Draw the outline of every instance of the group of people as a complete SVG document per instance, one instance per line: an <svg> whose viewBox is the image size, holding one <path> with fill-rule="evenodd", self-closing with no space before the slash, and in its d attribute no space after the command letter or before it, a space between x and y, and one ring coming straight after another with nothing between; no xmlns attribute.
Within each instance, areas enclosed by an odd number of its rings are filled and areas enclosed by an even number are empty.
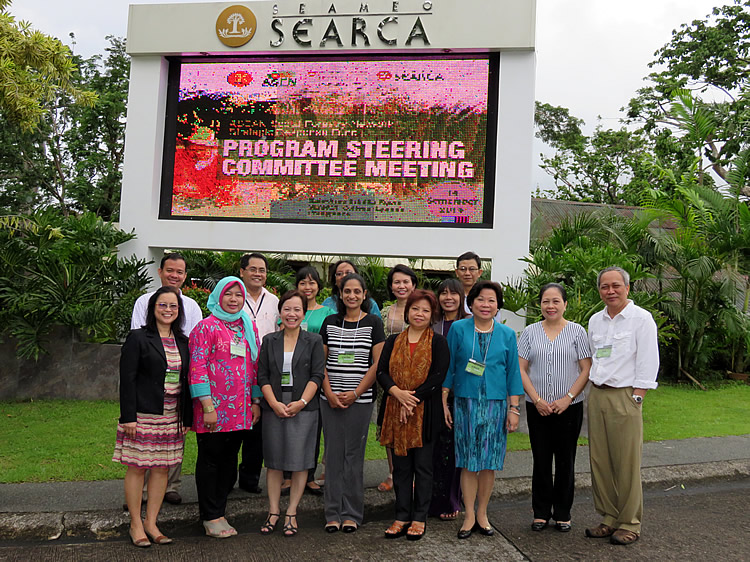
<svg viewBox="0 0 750 562"><path fill-rule="evenodd" d="M126 464L125 491L132 544L141 547L172 542L159 531L156 520L163 500L177 503L184 434L189 428L196 432L198 453L195 472L200 514L207 536L226 539L238 533L226 519L227 497L237 481L240 448L239 485L258 494L260 469L265 463L269 513L259 532L267 536L279 527L286 538L298 534L297 508L304 492L321 493L315 478L322 430L324 438L325 481L322 487L326 532L356 533L364 518L364 459L370 421L378 404L378 439L388 452L390 473L379 489L395 490L395 521L383 532L386 538L422 539L428 515L451 521L465 510L457 538L494 534L486 512L495 480L494 471L503 469L508 432L518 429L524 393L534 463L532 531L542 531L554 518L556 530L570 531L575 452L583 416L583 391L589 380L594 383L589 401L589 432L595 504L604 521L585 535L627 545L639 539L642 504L640 493L641 403L647 389L654 388L658 363L656 328L650 315L628 300L628 274L617 267L602 271L597 282L606 308L592 317L588 330L563 318L567 301L564 286L550 283L539 293L543 320L526 328L517 343L516 333L499 321L503 300L501 285L481 278L481 259L469 251L457 259L455 279L445 279L435 293L417 288L417 275L406 265L395 265L388 277L388 289L395 302L380 311L353 263L344 259L330 266L331 297L318 305L322 282L316 268L307 265L296 274L296 287L277 298L264 287L269 263L261 253L243 255L239 277L227 277L218 282L208 298L209 317L202 319L198 305L179 291L186 278L186 262L180 254L165 255L158 270L163 287L138 299L133 314L133 328L121 350L121 409L114 460ZM289 492L289 501L282 519L281 494ZM140 518L144 499L147 517Z"/></svg>

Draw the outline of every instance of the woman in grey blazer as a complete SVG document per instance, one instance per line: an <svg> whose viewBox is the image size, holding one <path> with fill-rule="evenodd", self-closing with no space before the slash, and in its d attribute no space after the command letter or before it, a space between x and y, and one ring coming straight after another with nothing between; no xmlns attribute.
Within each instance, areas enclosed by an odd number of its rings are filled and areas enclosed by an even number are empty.
<svg viewBox="0 0 750 562"><path fill-rule="evenodd" d="M284 536L291 537L297 533L296 511L306 483L308 471L315 463L315 440L317 436L318 402L319 389L324 377L325 356L322 339L319 335L304 331L300 327L306 312L307 300L300 292L293 290L284 294L278 302L283 330L266 335L263 339L258 361L258 383L263 394L261 406L265 411L263 427L263 448L265 464L267 469L267 485L269 501L269 514L260 531L265 535L273 533L280 517L280 500L283 471L293 472L290 499L283 528Z"/></svg>

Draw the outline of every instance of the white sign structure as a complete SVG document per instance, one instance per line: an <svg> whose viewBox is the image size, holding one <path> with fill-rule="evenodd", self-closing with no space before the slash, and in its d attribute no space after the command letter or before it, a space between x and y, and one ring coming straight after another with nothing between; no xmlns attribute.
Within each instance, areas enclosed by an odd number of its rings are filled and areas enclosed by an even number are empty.
<svg viewBox="0 0 750 562"><path fill-rule="evenodd" d="M520 258L528 253L533 124L535 0L371 0L283 1L130 5L127 50L132 57L120 225L138 235L124 250L158 262L164 248L451 258L469 250L493 261L493 278L502 281L523 274Z"/></svg>

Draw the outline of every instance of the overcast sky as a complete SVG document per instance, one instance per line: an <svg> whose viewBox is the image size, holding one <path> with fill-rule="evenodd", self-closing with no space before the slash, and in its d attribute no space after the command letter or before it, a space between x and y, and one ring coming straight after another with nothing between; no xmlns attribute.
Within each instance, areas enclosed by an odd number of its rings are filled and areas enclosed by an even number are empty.
<svg viewBox="0 0 750 562"><path fill-rule="evenodd" d="M670 40L672 30L684 23L703 18L716 5L730 4L732 0L630 0L626 3L607 0L537 0L537 61L536 100L570 108L572 114L585 120L589 131L594 129L599 115L605 127L618 127L619 111L643 84L642 80L650 71L647 66L656 50ZM9 11L19 19L30 21L36 29L55 36L69 44L69 33L75 33L77 44L74 51L84 56L104 52L106 35L126 36L128 5L135 2L127 0L14 0ZM535 183L543 181L543 177L535 173ZM178 0L159 0L159 3L173 3Z"/></svg>

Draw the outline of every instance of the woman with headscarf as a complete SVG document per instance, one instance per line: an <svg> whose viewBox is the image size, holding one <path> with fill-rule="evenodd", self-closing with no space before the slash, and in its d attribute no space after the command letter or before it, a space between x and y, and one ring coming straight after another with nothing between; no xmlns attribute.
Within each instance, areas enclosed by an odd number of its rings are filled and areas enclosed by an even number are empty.
<svg viewBox="0 0 750 562"><path fill-rule="evenodd" d="M237 456L244 435L260 417L260 390L257 384L257 366L259 342L255 328L248 314L243 308L246 296L244 283L238 277L224 277L209 296L207 306L212 314L199 323L190 334L191 363L190 374L190 388L194 403L194 429L197 435L198 454L195 473L200 515L207 535L216 538L226 538L238 534L225 518L227 498L237 478Z"/></svg>

